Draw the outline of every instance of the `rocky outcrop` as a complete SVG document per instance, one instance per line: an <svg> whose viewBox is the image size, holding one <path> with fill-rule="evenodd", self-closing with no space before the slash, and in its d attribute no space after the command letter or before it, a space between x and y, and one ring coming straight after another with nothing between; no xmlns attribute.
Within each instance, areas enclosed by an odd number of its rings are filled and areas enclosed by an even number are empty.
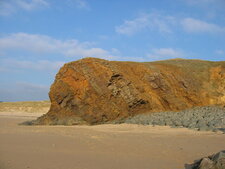
<svg viewBox="0 0 225 169"><path fill-rule="evenodd" d="M96 124L103 123L117 119L120 119L142 113L150 112L169 111L177 111L197 106L202 106L216 104L225 104L225 62L213 62L194 60L171 60L147 63L110 61L94 58L86 58L73 62L67 63L61 68L57 74L54 82L51 87L49 94L51 102L51 107L48 113L36 120L35 124L79 124L83 123L92 124Z"/></svg>
<svg viewBox="0 0 225 169"><path fill-rule="evenodd" d="M189 169L225 169L225 151L220 151L222 152L219 152L213 155L207 157L201 158L203 159L197 160L194 164L188 165L186 165L186 168Z"/></svg>

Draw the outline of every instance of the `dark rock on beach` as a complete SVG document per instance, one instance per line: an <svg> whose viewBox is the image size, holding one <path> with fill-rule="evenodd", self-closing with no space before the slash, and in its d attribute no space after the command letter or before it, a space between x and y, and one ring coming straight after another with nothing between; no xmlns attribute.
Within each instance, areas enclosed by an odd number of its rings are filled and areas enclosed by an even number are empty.
<svg viewBox="0 0 225 169"><path fill-rule="evenodd" d="M213 155L206 157L203 158L199 160L196 160L195 163L194 163L190 165L187 164L186 167L186 169L225 169L225 150L220 152L219 152Z"/></svg>

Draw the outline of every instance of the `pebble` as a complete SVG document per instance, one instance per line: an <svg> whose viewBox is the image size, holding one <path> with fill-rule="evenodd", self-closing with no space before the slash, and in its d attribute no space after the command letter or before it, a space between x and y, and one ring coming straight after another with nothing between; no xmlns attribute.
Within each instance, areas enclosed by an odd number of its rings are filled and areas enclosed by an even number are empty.
<svg viewBox="0 0 225 169"><path fill-rule="evenodd" d="M139 124L148 125L158 125L162 126L181 127L185 127L191 129L196 129L200 131L221 131L225 134L225 108L213 106L207 106L203 107L197 107L192 109L188 109L183 111L177 112L164 112L150 113L137 115L133 117L129 117L119 121L121 123Z"/></svg>

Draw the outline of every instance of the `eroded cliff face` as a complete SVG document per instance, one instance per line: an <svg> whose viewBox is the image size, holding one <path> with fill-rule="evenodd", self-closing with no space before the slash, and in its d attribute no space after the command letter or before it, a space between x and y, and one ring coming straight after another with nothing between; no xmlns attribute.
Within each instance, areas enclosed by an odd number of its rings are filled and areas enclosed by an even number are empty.
<svg viewBox="0 0 225 169"><path fill-rule="evenodd" d="M213 104L225 104L225 62L213 62L193 60L172 60L156 62L143 63L110 61L94 58L86 58L77 61L68 63L63 66L57 74L54 82L51 87L49 94L51 102L51 107L48 113L36 120L37 124L59 124L63 123L72 124L82 124L80 123L95 124L102 123L130 116L141 113L165 111L176 111L198 106L203 106Z"/></svg>

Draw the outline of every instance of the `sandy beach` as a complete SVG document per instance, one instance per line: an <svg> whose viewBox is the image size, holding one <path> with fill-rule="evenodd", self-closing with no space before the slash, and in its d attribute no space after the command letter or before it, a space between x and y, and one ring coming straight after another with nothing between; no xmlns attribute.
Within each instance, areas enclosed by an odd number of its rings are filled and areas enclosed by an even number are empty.
<svg viewBox="0 0 225 169"><path fill-rule="evenodd" d="M219 151L225 149L225 135L219 132L215 133L211 132L202 132L181 128L175 128L155 126L156 127L149 126L125 124L117 125L76 126L21 126L17 124L29 120L34 119L41 114L5 113L0 113L0 169L88 169L182 169L187 164L193 163L193 161L202 157L210 155Z"/></svg>

